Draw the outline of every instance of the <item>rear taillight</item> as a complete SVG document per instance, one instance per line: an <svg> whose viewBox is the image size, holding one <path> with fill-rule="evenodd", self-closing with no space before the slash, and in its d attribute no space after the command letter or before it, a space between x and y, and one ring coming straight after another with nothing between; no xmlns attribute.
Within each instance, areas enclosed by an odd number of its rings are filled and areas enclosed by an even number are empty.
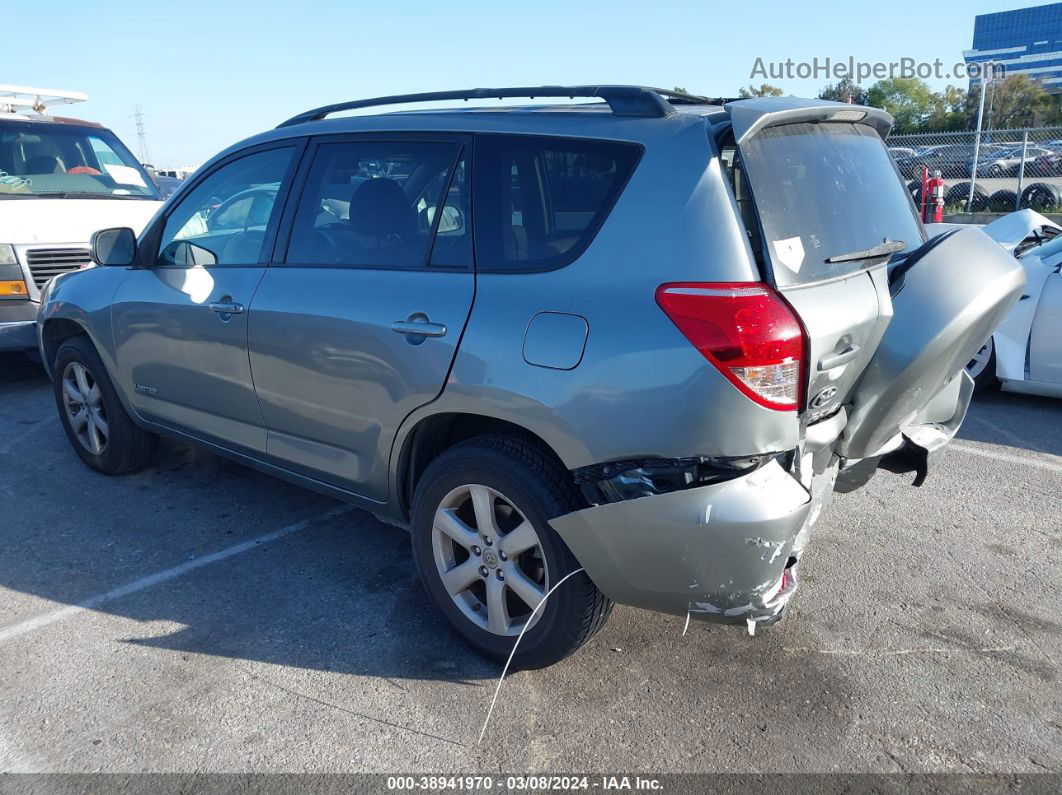
<svg viewBox="0 0 1062 795"><path fill-rule="evenodd" d="M779 294L766 285L751 283L668 283L660 286L655 293L658 304L690 342L740 390L759 405L778 410L796 410L800 405L804 384L805 340L803 328L792 308Z"/></svg>

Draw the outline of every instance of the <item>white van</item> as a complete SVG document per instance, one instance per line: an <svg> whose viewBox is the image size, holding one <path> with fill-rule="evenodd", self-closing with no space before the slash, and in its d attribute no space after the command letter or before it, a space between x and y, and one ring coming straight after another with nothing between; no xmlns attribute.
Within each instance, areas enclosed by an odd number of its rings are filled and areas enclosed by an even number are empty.
<svg viewBox="0 0 1062 795"><path fill-rule="evenodd" d="M0 85L0 350L36 350L35 322L42 287L56 274L90 266L89 241L92 232L105 227L128 226L139 232L160 206L162 197L152 178L111 130L92 122L43 114L47 106L86 100L85 94Z"/></svg>

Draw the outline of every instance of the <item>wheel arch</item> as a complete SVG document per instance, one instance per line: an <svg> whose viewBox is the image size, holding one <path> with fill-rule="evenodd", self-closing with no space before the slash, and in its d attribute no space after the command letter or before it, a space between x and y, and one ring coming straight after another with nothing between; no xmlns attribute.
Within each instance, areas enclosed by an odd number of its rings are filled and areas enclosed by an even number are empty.
<svg viewBox="0 0 1062 795"><path fill-rule="evenodd" d="M489 434L512 436L535 446L561 470L568 471L568 467L550 444L538 434L522 425L500 417L461 411L448 411L431 414L418 420L402 438L394 471L396 506L403 521L408 522L414 489L419 478L434 459L446 450L467 439Z"/></svg>
<svg viewBox="0 0 1062 795"><path fill-rule="evenodd" d="M76 320L66 317L54 317L46 320L42 326L41 341L43 364L47 372L51 375L55 356L63 342L73 337L86 336L99 353L99 347L92 338L87 328L81 323Z"/></svg>

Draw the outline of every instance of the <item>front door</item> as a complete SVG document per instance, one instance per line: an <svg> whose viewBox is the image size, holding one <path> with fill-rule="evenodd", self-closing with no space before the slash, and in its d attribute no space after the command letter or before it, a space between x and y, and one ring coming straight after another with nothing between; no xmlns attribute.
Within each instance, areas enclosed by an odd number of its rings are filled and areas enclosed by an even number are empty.
<svg viewBox="0 0 1062 795"><path fill-rule="evenodd" d="M1062 274L1057 269L1047 277L1040 295L1030 336L1029 362L1030 380L1043 382L1057 385L1062 383Z"/></svg>
<svg viewBox="0 0 1062 795"><path fill-rule="evenodd" d="M267 428L269 457L300 472L376 500L387 499L387 466L396 429L412 410L436 398L445 383L474 294L466 140L460 136L325 137L316 142L298 204L287 209L282 227L291 233L278 239L276 261L269 265L250 308L250 364Z"/></svg>
<svg viewBox="0 0 1062 795"><path fill-rule="evenodd" d="M247 310L262 277L278 209L277 199L294 159L295 146L289 145L255 151L226 161L208 173L171 208L144 240L143 260L129 272L113 301L112 316L120 375L136 411L147 419L232 447L265 452L265 428L254 392L247 352Z"/></svg>

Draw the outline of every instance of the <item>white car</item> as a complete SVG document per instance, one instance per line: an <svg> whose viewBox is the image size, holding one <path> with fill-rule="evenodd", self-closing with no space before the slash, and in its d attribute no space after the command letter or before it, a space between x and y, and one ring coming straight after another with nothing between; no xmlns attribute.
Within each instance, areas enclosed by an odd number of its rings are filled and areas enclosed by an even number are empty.
<svg viewBox="0 0 1062 795"><path fill-rule="evenodd" d="M94 122L43 114L46 105L84 100L84 94L0 85L0 351L37 349L36 318L42 289L51 278L63 272L91 266L88 241L93 232L106 227L129 226L139 233L161 205L163 200L154 181L113 132Z"/></svg>
<svg viewBox="0 0 1062 795"><path fill-rule="evenodd" d="M1062 228L1029 208L1000 218L984 227L984 231L1018 259L1026 272L1026 286L1019 301L966 368L979 389L998 383L1004 390L1062 398L1062 251Z"/></svg>

